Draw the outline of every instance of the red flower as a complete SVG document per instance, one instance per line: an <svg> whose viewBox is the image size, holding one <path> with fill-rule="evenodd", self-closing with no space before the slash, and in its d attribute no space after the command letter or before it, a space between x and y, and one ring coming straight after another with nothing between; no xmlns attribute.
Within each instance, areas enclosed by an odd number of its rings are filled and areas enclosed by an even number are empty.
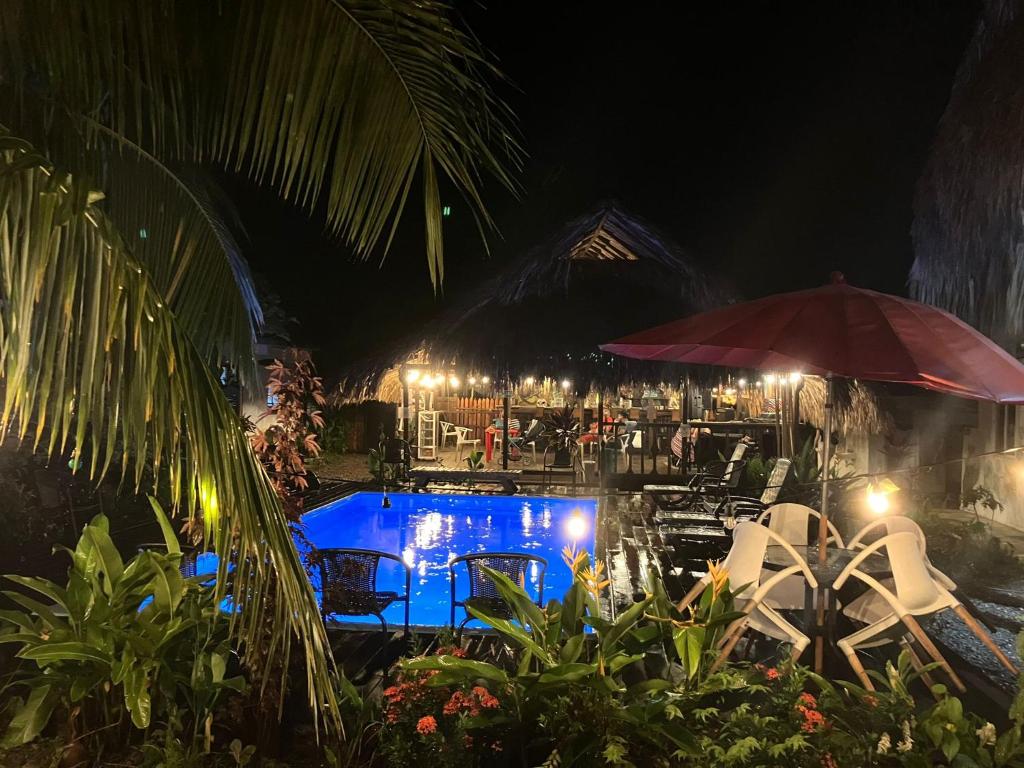
<svg viewBox="0 0 1024 768"><path fill-rule="evenodd" d="M813 708L817 706L816 698L812 694L808 692L804 692L798 697L798 701L804 705L808 707Z"/></svg>
<svg viewBox="0 0 1024 768"><path fill-rule="evenodd" d="M807 733L812 733L826 726L825 717L817 710L807 708L803 708L802 713L804 720L801 726L801 730Z"/></svg>
<svg viewBox="0 0 1024 768"><path fill-rule="evenodd" d="M464 704L464 697L461 691L455 691L443 708L443 715L452 715L457 714Z"/></svg>
<svg viewBox="0 0 1024 768"><path fill-rule="evenodd" d="M780 674L776 668L772 667L765 670L764 673L766 679L770 681L774 681L780 678Z"/></svg>
<svg viewBox="0 0 1024 768"><path fill-rule="evenodd" d="M437 724L436 719L432 716L428 715L419 719L416 728L416 730L419 734L424 735L435 733L437 729Z"/></svg>

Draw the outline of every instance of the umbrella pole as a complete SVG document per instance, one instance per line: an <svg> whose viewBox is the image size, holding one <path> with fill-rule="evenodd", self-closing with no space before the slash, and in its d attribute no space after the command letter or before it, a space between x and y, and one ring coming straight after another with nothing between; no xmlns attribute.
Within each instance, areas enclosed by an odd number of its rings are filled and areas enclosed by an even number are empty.
<svg viewBox="0 0 1024 768"><path fill-rule="evenodd" d="M819 524L819 549L818 558L819 565L824 566L827 559L829 475L831 460L831 440L834 404L833 399L834 390L832 373L826 375L826 395L824 419L824 429L823 460L821 486L821 518ZM815 643L815 671L820 674L823 670L824 656L825 594L826 584L819 584L817 607L817 635Z"/></svg>

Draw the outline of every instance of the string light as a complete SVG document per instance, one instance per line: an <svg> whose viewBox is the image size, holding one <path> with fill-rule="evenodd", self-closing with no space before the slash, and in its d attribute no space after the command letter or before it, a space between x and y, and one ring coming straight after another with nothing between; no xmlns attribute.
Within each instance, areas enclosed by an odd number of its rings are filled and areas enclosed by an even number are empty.
<svg viewBox="0 0 1024 768"><path fill-rule="evenodd" d="M883 478L880 482L876 483L872 482L868 483L866 495L866 502L869 510L876 515L883 515L890 511L891 505L891 495L900 489L888 478Z"/></svg>
<svg viewBox="0 0 1024 768"><path fill-rule="evenodd" d="M738 386L742 389L746 387L747 383L747 379L741 378L737 381Z"/></svg>
<svg viewBox="0 0 1024 768"><path fill-rule="evenodd" d="M475 376L470 376L468 380L468 383L472 386L474 386L477 382L477 380Z"/></svg>
<svg viewBox="0 0 1024 768"><path fill-rule="evenodd" d="M530 376L525 379L525 383L528 387L533 385L535 380L533 376Z"/></svg>
<svg viewBox="0 0 1024 768"><path fill-rule="evenodd" d="M460 384L460 381L458 377L453 374L449 379L449 383L450 387L454 388L458 388Z"/></svg>
<svg viewBox="0 0 1024 768"><path fill-rule="evenodd" d="M799 383L802 378L802 374L799 372L791 372L789 375L789 381L791 384L795 384Z"/></svg>
<svg viewBox="0 0 1024 768"><path fill-rule="evenodd" d="M421 371L415 369L409 370L406 374L405 379L407 383L412 384L419 380L421 375Z"/></svg>
<svg viewBox="0 0 1024 768"><path fill-rule="evenodd" d="M564 379L563 381L562 379L561 385L564 390L568 390L570 388L571 384L571 383L568 379Z"/></svg>
<svg viewBox="0 0 1024 768"><path fill-rule="evenodd" d="M482 383L486 385L490 383L490 377L488 376L483 376L482 379Z"/></svg>

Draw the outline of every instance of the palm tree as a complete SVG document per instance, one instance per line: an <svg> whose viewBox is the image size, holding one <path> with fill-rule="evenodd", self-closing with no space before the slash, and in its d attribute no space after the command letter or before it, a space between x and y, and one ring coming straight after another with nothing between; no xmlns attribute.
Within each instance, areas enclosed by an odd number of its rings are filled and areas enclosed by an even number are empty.
<svg viewBox="0 0 1024 768"><path fill-rule="evenodd" d="M70 451L99 479L116 459L138 489L150 475L188 516L201 513L208 539L220 554L234 553L233 598L244 608L234 619L240 641L257 644L265 606L275 613L271 650L285 650L289 632L299 637L307 659L312 704L335 713L325 637L314 599L276 496L212 374L211 362L227 359L251 374L253 333L261 318L251 280L201 168L212 164L245 174L312 212L326 211L326 226L361 255L388 244L417 180L422 186L428 264L435 283L443 279L439 176L471 202L483 232L491 222L482 201L483 175L513 190L512 171L520 159L506 109L486 83L497 73L476 40L460 29L448 3L435 0L257 0L241 3L139 3L134 0L9 0L0 9L0 199L0 373L4 384L1 428L53 454Z"/></svg>
<svg viewBox="0 0 1024 768"><path fill-rule="evenodd" d="M909 281L913 297L953 311L1013 352L1024 334L1024 191L1019 170L1024 164L1024 93L1019 86L1024 73L1024 5L1018 0L985 0L978 24L957 71L949 99L915 197L913 235L915 257Z"/></svg>

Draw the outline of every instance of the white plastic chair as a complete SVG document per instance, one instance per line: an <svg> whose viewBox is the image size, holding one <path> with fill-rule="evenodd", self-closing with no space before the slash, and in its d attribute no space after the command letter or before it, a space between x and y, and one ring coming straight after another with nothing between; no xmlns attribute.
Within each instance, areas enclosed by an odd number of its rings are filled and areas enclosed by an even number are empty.
<svg viewBox="0 0 1024 768"><path fill-rule="evenodd" d="M463 450L463 447L467 445L472 446L471 450L477 450L480 444L480 439L473 438L469 438L471 431L471 427L459 426L454 426L457 436L456 446L457 450L457 460L461 462Z"/></svg>
<svg viewBox="0 0 1024 768"><path fill-rule="evenodd" d="M747 521L737 525L733 532L733 543L722 565L728 575L731 587L740 591L735 594L738 610L746 614L728 627L721 640L721 653L711 669L716 670L726 659L747 629L753 629L771 638L792 643L792 658L796 661L810 642L809 638L773 609L766 599L779 584L789 578L806 579L812 588L817 588L818 584L806 561L779 535L766 527ZM776 543L787 549L794 563L766 578L762 566L769 541ZM677 606L681 612L702 593L712 578L707 573L694 586Z"/></svg>
<svg viewBox="0 0 1024 768"><path fill-rule="evenodd" d="M767 527L792 546L806 546L811 543L809 539L808 526L811 517L817 518L820 526L821 516L819 512L804 505L793 503L784 503L770 506L756 518L756 523L763 524L767 517L768 523ZM797 610L805 607L805 589L804 580L798 576L794 576L781 583L767 602L777 610ZM839 547L844 547L842 537L831 521L827 522L830 534L828 542ZM765 570L763 577L768 578L774 571Z"/></svg>
<svg viewBox="0 0 1024 768"><path fill-rule="evenodd" d="M444 421L440 421L439 424L441 429L440 440L440 447L445 447L449 437L455 437L457 442L458 436L457 429L453 423Z"/></svg>
<svg viewBox="0 0 1024 768"><path fill-rule="evenodd" d="M927 556L927 542L924 532L916 522L909 518L901 515L895 515L877 519L869 523L858 531L847 544L848 549L861 549L865 547L863 540L867 534L884 527L886 535L904 532L912 533L917 539L921 553L925 559L926 566L934 579L943 587L951 592L957 589L956 583L932 564Z"/></svg>
<svg viewBox="0 0 1024 768"><path fill-rule="evenodd" d="M880 646L892 641L901 641L908 632L943 669L962 693L966 688L917 621L917 617L928 616L951 608L1007 669L1017 675L1017 668L955 597L933 578L914 532L904 531L885 536L862 549L834 582L834 589L839 590L852 575L871 589L842 608L845 616L866 625L837 642L865 689L873 690L872 684L856 654L857 649ZM890 587L858 569L859 564L884 548L888 557L893 576Z"/></svg>

